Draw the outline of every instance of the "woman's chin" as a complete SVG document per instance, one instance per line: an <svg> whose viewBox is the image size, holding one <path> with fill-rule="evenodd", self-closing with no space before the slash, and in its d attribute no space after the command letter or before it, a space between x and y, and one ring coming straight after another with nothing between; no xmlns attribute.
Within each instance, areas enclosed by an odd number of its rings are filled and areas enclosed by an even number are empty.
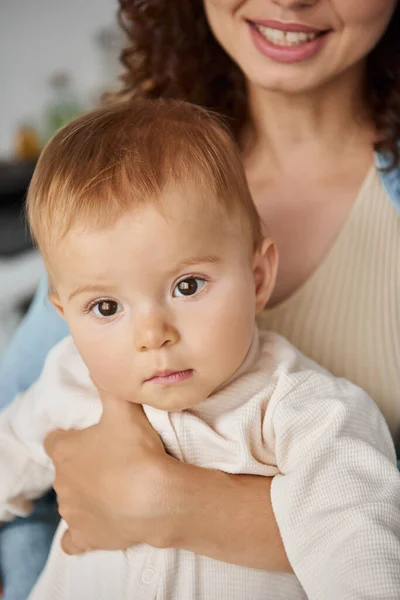
<svg viewBox="0 0 400 600"><path fill-rule="evenodd" d="M250 93L261 90L269 92L291 95L299 95L313 92L325 85L329 80L326 74L322 75L315 72L315 69L307 71L304 67L301 69L289 65L283 66L281 64L280 68L276 68L268 69L268 73L265 69L253 70L249 71L247 76L248 86Z"/></svg>

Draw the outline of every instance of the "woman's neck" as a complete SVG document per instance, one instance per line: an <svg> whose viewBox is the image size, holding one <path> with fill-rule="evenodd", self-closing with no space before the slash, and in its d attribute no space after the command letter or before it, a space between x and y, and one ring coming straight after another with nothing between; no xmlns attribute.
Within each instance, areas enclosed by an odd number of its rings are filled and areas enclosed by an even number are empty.
<svg viewBox="0 0 400 600"><path fill-rule="evenodd" d="M375 135L374 128L368 116L368 112L363 92L363 73L347 73L328 84L310 92L302 94L286 94L270 91L249 84L249 106L252 125L244 135L244 157L268 153L269 158L277 168L284 170L300 156L330 163L362 146L372 146Z"/></svg>

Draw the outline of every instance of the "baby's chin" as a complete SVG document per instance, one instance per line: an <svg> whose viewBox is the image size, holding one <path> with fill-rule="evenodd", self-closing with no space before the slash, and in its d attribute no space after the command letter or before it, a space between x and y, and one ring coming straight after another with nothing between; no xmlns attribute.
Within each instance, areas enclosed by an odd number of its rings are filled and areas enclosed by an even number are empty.
<svg viewBox="0 0 400 600"><path fill-rule="evenodd" d="M182 389L175 389L171 388L156 390L152 393L144 393L140 403L157 409L170 412L173 411L183 411L194 407L205 401L210 394L196 390L191 390L182 385Z"/></svg>

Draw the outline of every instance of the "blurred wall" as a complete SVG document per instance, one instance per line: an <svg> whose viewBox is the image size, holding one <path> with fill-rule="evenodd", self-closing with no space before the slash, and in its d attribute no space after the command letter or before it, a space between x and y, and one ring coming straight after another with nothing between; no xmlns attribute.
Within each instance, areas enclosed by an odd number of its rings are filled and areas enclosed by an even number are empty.
<svg viewBox="0 0 400 600"><path fill-rule="evenodd" d="M112 26L115 22L117 0L0 0L0 158L4 158L12 152L16 127L22 121L31 120L38 124L42 121L44 109L50 94L48 83L49 75L57 71L69 71L72 75L74 87L79 99L84 106L89 106L107 77L105 62L98 44L95 38L101 28Z"/></svg>

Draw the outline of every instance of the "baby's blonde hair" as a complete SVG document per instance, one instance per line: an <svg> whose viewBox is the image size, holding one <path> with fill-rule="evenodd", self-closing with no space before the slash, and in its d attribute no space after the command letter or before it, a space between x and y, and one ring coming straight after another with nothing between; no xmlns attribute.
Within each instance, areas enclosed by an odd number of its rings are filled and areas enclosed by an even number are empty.
<svg viewBox="0 0 400 600"><path fill-rule="evenodd" d="M113 225L121 215L150 201L162 201L162 192L166 185L184 183L190 194L191 187L204 198L204 211L212 205L220 205L228 214L236 214L249 232L254 246L261 240L260 220L249 191L239 152L227 131L215 117L203 109L187 103L165 100L134 100L89 112L59 130L43 150L29 188L27 200L27 213L32 235L45 257L50 246L63 238L75 226L106 228Z"/></svg>

